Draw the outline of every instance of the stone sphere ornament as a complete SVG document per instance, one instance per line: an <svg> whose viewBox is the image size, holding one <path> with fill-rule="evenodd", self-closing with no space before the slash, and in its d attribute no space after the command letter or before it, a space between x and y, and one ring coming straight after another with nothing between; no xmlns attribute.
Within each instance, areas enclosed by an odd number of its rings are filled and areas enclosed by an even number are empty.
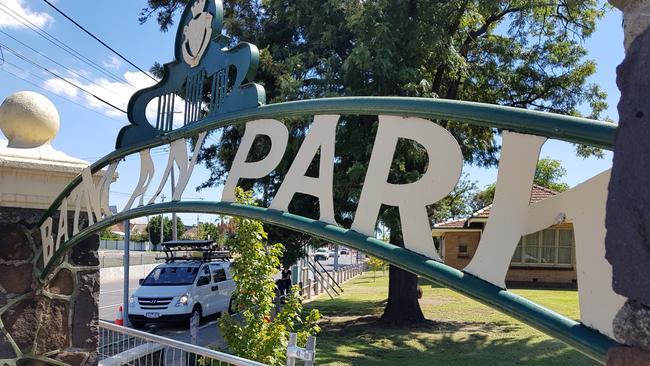
<svg viewBox="0 0 650 366"><path fill-rule="evenodd" d="M56 136L60 126L60 119L58 111L52 102L46 97L38 93L29 91L22 91L13 94L6 98L0 107L0 129L8 140L8 148L35 148L48 143Z"/></svg>

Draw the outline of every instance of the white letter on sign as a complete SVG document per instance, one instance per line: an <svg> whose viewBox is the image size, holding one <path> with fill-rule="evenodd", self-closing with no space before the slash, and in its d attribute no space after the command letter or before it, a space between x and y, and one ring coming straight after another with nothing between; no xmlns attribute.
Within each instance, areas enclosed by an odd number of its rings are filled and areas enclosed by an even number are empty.
<svg viewBox="0 0 650 366"><path fill-rule="evenodd" d="M504 131L494 202L484 231L480 240L478 248L473 258L464 270L498 286L505 288L505 277L514 252L526 224L532 184L541 147L545 142L547 138Z"/></svg>
<svg viewBox="0 0 650 366"><path fill-rule="evenodd" d="M282 123L276 120L268 119L247 122L245 132L235 157L223 189L222 201L231 202L235 202L235 189L240 178L260 178L270 173L280 162L284 154L287 145L288 137L288 130ZM265 158L256 162L246 162L246 159L255 139L256 135L265 135L269 137L271 141L271 150Z"/></svg>
<svg viewBox="0 0 650 366"><path fill-rule="evenodd" d="M339 117L338 115L321 115L314 117L314 121L287 174L271 204L270 208L287 211L290 202L296 192L307 194L319 198L320 220L331 224L335 224L333 201L333 178L336 128ZM309 177L304 175L320 147L320 153L319 174L318 178Z"/></svg>
<svg viewBox="0 0 650 366"><path fill-rule="evenodd" d="M605 224L606 204L611 171L608 170L582 183L571 189L532 205L528 208L527 223L522 234L533 233L553 225L558 214L573 222L574 229L578 287L580 310L580 318L583 323L613 338L614 336L613 321L618 311L624 304L626 299L612 291L612 268L605 258L605 237L606 231Z"/></svg>
<svg viewBox="0 0 650 366"><path fill-rule="evenodd" d="M374 236L377 218L382 203L399 207L404 243L406 248L440 261L440 256L436 253L426 206L432 204L445 197L456 185L460 177L463 160L460 148L454 137L445 129L430 121L417 118L406 118L391 116L380 116L378 130L359 203L352 229L369 236ZM418 181L407 184L392 184L387 182L396 146L399 138L403 138L413 140L425 147L429 160L425 174Z"/></svg>
<svg viewBox="0 0 650 366"><path fill-rule="evenodd" d="M53 221L52 217L48 217L40 227L43 253L44 266L48 264L54 253L55 249L54 244L54 240L52 236L52 231Z"/></svg>

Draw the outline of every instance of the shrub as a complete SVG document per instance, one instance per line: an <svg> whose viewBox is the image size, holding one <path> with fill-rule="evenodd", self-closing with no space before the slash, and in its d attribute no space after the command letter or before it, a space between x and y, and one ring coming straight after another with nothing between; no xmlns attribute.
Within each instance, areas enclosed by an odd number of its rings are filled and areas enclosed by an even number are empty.
<svg viewBox="0 0 650 366"><path fill-rule="evenodd" d="M272 276L277 273L284 248L282 244L265 243L267 235L260 222L245 218L235 218L236 234L227 240L226 245L234 258L231 268L237 289L234 294L233 308L239 312L240 320L226 314L219 322L225 340L231 352L239 356L270 365L286 365L286 349L290 331L298 334L299 345L304 346L309 335L317 335L320 329L316 324L321 314L315 309L303 317L301 299L295 287L288 296L280 311L272 321L271 316L276 294L276 287ZM239 203L254 205L254 199L251 191L246 192L237 187L237 199Z"/></svg>

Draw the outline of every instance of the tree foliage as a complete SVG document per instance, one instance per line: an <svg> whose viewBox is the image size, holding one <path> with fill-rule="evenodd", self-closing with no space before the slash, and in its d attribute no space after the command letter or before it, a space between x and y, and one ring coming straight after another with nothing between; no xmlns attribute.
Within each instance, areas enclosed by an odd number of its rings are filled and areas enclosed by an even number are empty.
<svg viewBox="0 0 650 366"><path fill-rule="evenodd" d="M142 231L140 231L136 230L131 233L130 237L130 241L135 242L145 242L149 241L149 235L146 229Z"/></svg>
<svg viewBox="0 0 650 366"><path fill-rule="evenodd" d="M569 185L561 180L566 176L567 172L565 168L561 165L561 161L546 157L538 161L534 178L534 184L536 184L553 190L559 192L565 191L569 189Z"/></svg>
<svg viewBox="0 0 650 366"><path fill-rule="evenodd" d="M122 236L112 232L109 227L104 229L100 232L100 239L105 240L122 240Z"/></svg>
<svg viewBox="0 0 650 366"><path fill-rule="evenodd" d="M561 161L545 157L538 161L534 178L533 183L537 185L552 189L557 192L562 192L567 190L570 188L568 184L561 180L566 176L566 169L561 165ZM494 182L482 190L474 194L470 206L474 212L489 205L493 202L496 186Z"/></svg>
<svg viewBox="0 0 650 366"><path fill-rule="evenodd" d="M160 216L153 216L149 219L149 223L147 227L151 238L151 242L154 244L160 244ZM164 217L163 222L164 227L163 234L163 241L168 241L172 240L172 221L169 217ZM185 227L181 219L182 218L177 217L177 234L180 239L185 231Z"/></svg>
<svg viewBox="0 0 650 366"><path fill-rule="evenodd" d="M198 239L203 240L213 240L217 243L222 243L223 239L222 235L218 227L213 223L207 222L203 222L198 225Z"/></svg>
<svg viewBox="0 0 650 366"><path fill-rule="evenodd" d="M265 87L269 103L330 96L409 96L466 100L575 115L579 115L580 106L587 106L589 117L598 118L606 107L604 91L587 80L597 69L594 61L586 59L587 52L582 42L594 32L596 22L605 12L596 0L552 0L548 1L508 0L483 1L473 0L397 0L375 1L342 0L320 1L277 1L224 0L224 30L234 44L240 41L250 42L260 47L260 66L255 80ZM337 128L334 195L336 220L345 227L350 227L357 206L377 128L377 118L370 116L343 116ZM495 137L499 131L458 121L436 121L451 131L460 143L465 162L482 166L495 166L500 148ZM290 140L283 160L272 173L261 179L240 181L240 186L260 192L260 202L265 205L274 197L308 130L310 119L288 118L283 120L290 129ZM243 134L243 126L231 126L223 130L218 143L203 148L199 159L212 173L203 188L223 184ZM389 182L397 184L410 183L421 178L429 158L421 146L411 141L400 141L395 151ZM164 32L173 24L174 15L188 0L148 0L140 21L155 17ZM308 217L318 217L318 201L311 197L297 194L290 205L290 211ZM394 244L402 245L398 209L384 206L380 214L380 221L391 229ZM309 237L275 228L272 238L281 240L294 252L302 248ZM255 142L247 160L254 161L263 158L270 150L270 140L259 137ZM409 298L417 302L415 291L394 294L392 289L389 297ZM428 209L434 221L439 220L441 207L434 205ZM578 155L599 154L598 150L578 146ZM314 177L318 175L318 159L315 159L307 174ZM391 281L400 271L391 271ZM397 291L406 286L390 286ZM395 314L407 314L396 309ZM417 280L413 275L407 282Z"/></svg>
<svg viewBox="0 0 650 366"><path fill-rule="evenodd" d="M260 222L245 218L234 218L237 229L236 234L227 240L227 246L235 259L231 266L236 288L233 307L241 312L242 322L226 315L219 322L224 338L229 347L236 355L271 365L286 365L286 349L290 332L297 332L299 344L304 346L309 335L316 335L320 329L316 324L320 317L319 312L314 309L303 318L301 300L295 287L288 296L279 313L270 322L270 316L273 308L276 291L273 275L277 273L280 265L279 259L284 249L282 244L265 243L268 237ZM255 204L251 191L244 192L241 188L237 188L238 203Z"/></svg>

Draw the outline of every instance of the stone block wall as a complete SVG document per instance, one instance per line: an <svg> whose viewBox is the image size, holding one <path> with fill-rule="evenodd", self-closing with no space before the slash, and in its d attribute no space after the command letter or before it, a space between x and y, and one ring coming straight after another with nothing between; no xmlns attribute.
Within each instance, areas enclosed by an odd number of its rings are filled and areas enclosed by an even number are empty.
<svg viewBox="0 0 650 366"><path fill-rule="evenodd" d="M650 21L650 0L610 0L611 4L623 10L626 58L617 69L617 84L622 96L618 105L619 123L615 144L613 166L608 195L606 225L607 229L606 244L606 257L613 266L613 290L629 299L615 317L613 326L616 340L625 346L610 349L608 356L608 366L621 366L650 365L650 220L645 216L650 214Z"/></svg>
<svg viewBox="0 0 650 366"><path fill-rule="evenodd" d="M38 279L42 268L40 229L38 223L43 214L42 210L0 207L0 366L83 365L96 365L98 334L97 322L98 316L99 277L97 249L99 244L98 236L93 236L70 251L49 279L43 283Z"/></svg>

